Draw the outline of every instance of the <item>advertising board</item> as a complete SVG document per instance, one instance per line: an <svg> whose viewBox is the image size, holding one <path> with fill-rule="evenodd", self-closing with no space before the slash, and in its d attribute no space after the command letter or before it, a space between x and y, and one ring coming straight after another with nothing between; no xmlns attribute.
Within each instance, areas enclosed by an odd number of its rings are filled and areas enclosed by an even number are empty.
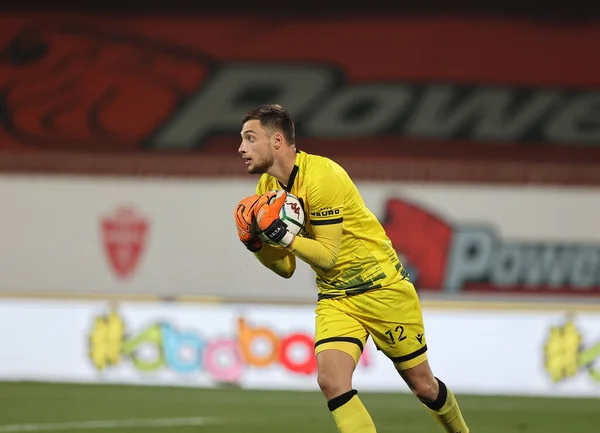
<svg viewBox="0 0 600 433"><path fill-rule="evenodd" d="M0 227L0 292L128 294L146 294L162 296L206 296L245 299L314 301L316 297L314 272L300 259L294 277L286 281L264 267L239 243L232 212L240 199L253 193L256 179L249 176L247 180L200 180L0 176L0 199L3 208ZM600 210L600 190L581 188L517 187L483 185L359 182L358 186L367 205L381 221L418 291L429 293L556 296L594 296L600 294L600 232L597 227Z"/></svg>
<svg viewBox="0 0 600 433"><path fill-rule="evenodd" d="M0 356L0 379L211 387L229 385L255 389L316 390L316 362L313 351L314 309L308 306L294 306L232 304L122 303L115 305L100 302L4 301L0 305L0 327L5 348ZM538 310L450 310L425 308L424 315L430 363L435 373L458 393L559 396L600 396L600 311ZM389 361L369 340L354 376L353 386L364 391L409 392Z"/></svg>
<svg viewBox="0 0 600 433"><path fill-rule="evenodd" d="M279 18L275 27L268 18L180 16L34 14L24 13L0 18L0 45L7 48L0 69L4 118L0 123L0 148L14 165L29 157L23 169L76 169L85 171L73 156L77 152L128 155L125 159L114 157L102 170L118 172L126 165L132 174L140 167L141 155L156 151L235 155L242 115L258 104L277 102L287 108L297 121L297 132L304 149L337 156L354 155L384 158L399 156L448 158L561 163L598 161L600 137L597 112L600 70L591 53L599 51L600 34L596 25L563 24L564 31L538 22L513 19L480 19L440 16L335 18L316 20L307 17ZM169 166L169 158L157 159L143 170L157 172ZM239 28L269 27L269 32L248 38ZM182 175L187 166L168 170Z"/></svg>

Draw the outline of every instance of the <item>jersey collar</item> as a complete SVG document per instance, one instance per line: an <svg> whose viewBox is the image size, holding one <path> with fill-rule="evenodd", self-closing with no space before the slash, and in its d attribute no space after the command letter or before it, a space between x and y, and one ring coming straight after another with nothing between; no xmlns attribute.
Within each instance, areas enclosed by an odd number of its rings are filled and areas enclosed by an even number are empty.
<svg viewBox="0 0 600 433"><path fill-rule="evenodd" d="M299 170L299 165L301 165L304 159L304 155L301 151L297 149L296 152L297 153L296 157L296 161L286 185L283 185L279 180L278 182L281 188L282 188L289 193L293 187L297 174Z"/></svg>

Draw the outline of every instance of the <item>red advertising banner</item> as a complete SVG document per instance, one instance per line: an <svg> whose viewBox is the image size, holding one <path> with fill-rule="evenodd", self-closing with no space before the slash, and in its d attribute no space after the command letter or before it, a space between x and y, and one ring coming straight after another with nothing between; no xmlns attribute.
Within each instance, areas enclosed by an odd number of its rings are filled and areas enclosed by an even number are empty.
<svg viewBox="0 0 600 433"><path fill-rule="evenodd" d="M274 102L284 105L296 119L299 146L307 151L348 158L399 158L462 161L481 161L584 165L569 175L597 172L588 164L600 162L600 65L595 55L600 49L600 24L551 25L518 20L428 17L290 19L190 17L97 17L66 15L27 15L0 17L0 43L3 48L0 64L0 150L10 153L12 167L36 163L20 153L43 152L46 168L56 165L86 165L73 152L86 155L140 155L129 161L127 170L135 171L135 160L147 166L170 164L166 159L148 161L155 153L177 156L191 151L207 157L213 167L216 156L236 158L240 120L247 110L261 103ZM118 172L119 160L105 163ZM555 167L546 165L544 173L556 172Z"/></svg>

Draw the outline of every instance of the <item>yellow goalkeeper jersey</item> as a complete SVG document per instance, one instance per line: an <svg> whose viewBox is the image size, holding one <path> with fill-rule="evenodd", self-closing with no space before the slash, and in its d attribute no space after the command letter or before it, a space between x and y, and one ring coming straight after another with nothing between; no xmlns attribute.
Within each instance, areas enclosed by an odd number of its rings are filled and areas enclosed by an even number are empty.
<svg viewBox="0 0 600 433"><path fill-rule="evenodd" d="M272 176L263 173L256 188L256 193L261 194L273 190L284 189L298 198L303 205L306 217L305 228L301 236L314 238L314 227L319 225L342 224L341 246L333 268L326 270L313 266L319 291L319 299L352 295L394 284L407 277L390 240L376 217L366 206L357 188L345 170L331 159L298 151L295 164L287 185L282 184Z"/></svg>

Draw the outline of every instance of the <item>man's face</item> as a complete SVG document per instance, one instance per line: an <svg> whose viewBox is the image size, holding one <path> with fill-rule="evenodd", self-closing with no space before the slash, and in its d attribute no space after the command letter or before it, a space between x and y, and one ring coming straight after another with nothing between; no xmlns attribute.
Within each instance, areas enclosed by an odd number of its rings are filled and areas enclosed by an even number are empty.
<svg viewBox="0 0 600 433"><path fill-rule="evenodd" d="M248 173L255 174L263 174L274 164L274 154L272 144L272 133L262 127L259 120L250 120L243 124L241 133L242 141L238 150L245 162Z"/></svg>

